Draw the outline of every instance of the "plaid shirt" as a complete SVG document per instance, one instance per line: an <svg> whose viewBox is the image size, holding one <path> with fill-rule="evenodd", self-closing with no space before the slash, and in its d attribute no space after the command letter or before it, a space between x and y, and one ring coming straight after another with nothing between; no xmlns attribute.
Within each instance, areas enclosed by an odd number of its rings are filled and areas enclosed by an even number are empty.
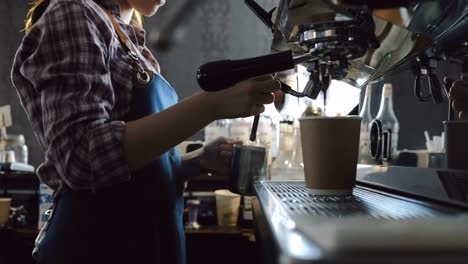
<svg viewBox="0 0 468 264"><path fill-rule="evenodd" d="M144 67L154 72L159 72L159 65L145 45L144 31L123 23L121 19L119 6L111 4L108 0L63 0L51 0L47 9L24 37L16 55L12 71L12 81L17 90L39 142L45 153L45 161L37 168L37 174L41 180L55 190L66 186L73 189L94 190L130 180L131 175L125 158L124 145L125 124L124 119L129 109L133 86L133 70L132 61L123 47L108 17L99 5L109 10L116 19L129 39L133 44Z"/></svg>

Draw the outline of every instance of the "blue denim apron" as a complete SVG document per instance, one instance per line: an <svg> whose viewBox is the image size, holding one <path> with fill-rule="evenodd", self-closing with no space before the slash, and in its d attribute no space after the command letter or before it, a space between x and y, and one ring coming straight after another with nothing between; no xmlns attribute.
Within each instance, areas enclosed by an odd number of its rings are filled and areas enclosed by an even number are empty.
<svg viewBox="0 0 468 264"><path fill-rule="evenodd" d="M162 155L144 168L133 172L130 182L116 185L94 193L82 191L65 191L58 199L45 236L39 247L39 263L49 264L94 263L185 263L185 242L182 219L183 209L183 182L176 176L175 171L180 165L180 157L176 148ZM134 87L130 112L126 121L138 119L163 110L177 103L178 99L174 89L160 76L155 74L148 86L143 88Z"/></svg>

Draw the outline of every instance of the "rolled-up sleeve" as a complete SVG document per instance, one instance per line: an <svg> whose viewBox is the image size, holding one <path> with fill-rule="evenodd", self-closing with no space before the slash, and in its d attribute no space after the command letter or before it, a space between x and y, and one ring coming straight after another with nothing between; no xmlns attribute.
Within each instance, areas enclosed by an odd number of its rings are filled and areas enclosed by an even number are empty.
<svg viewBox="0 0 468 264"><path fill-rule="evenodd" d="M112 84L109 63L109 51L110 41L103 38L103 33L112 34L108 32L101 32L94 19L89 18L94 15L77 2L64 2L54 6L38 23L42 24L41 30L35 33L41 35L38 42L37 49L21 66L20 71L32 84L40 96L42 111L42 126L46 142L46 160L52 161L59 175L70 188L95 190L130 180L130 172L126 161L124 147L125 123L121 120L113 120L111 114L116 101Z"/></svg>

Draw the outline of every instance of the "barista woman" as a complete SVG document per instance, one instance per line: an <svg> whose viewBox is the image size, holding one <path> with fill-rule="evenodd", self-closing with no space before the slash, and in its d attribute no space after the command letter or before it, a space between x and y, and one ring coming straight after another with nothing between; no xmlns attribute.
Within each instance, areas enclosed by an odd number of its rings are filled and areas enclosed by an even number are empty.
<svg viewBox="0 0 468 264"><path fill-rule="evenodd" d="M37 170L39 178L58 193L54 210L44 237L38 243L38 263L185 263L185 244L182 226L183 201L182 197L183 175L195 175L200 170L224 173L233 143L222 139L206 147L202 155L188 160L181 159L175 146L216 119L252 116L262 112L265 104L273 102L273 92L279 89L279 84L269 76L241 82L226 90L212 93L201 92L180 102L171 86L160 74L159 65L145 45L145 38L139 15L151 16L164 4L164 0L36 0L27 17L26 34L17 52L12 71L12 79L38 139L45 153L45 161Z"/></svg>

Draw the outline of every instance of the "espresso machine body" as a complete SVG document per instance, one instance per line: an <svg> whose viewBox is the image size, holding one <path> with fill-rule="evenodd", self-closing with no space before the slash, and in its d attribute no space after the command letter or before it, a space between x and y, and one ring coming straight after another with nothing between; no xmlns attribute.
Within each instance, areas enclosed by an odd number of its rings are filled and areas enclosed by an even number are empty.
<svg viewBox="0 0 468 264"><path fill-rule="evenodd" d="M272 240L263 242L271 257L268 263L468 263L468 241L461 234L468 229L468 171L441 169L424 169L407 167L359 165L357 169L357 184L351 197L318 197L309 192L302 181L267 181L256 183L255 188ZM386 1L344 0L281 0L276 8L268 12L262 9L253 0L244 1L272 31L272 42L271 49L274 54L290 53L290 67L299 63L306 66L311 78L302 92L313 99L318 91L326 90L331 79L339 79L359 88L379 81L390 74L402 71L410 71L415 74L414 89L415 100L438 104L449 101L446 88L437 77L437 62L442 60L461 65L462 77L466 76L468 57L468 0L425 0L415 1L408 0ZM386 154L384 141L375 143L382 148L380 153ZM382 134L374 138L381 139L387 138Z"/></svg>
<svg viewBox="0 0 468 264"><path fill-rule="evenodd" d="M441 103L448 98L444 88L435 78L435 60L452 60L458 63L464 63L468 47L466 17L468 13L466 0L443 1L439 0L358 1L318 0L281 0L276 8L267 12L253 0L243 1L272 32L271 55L235 61L227 60L209 63L201 66L197 74L197 78L201 88L209 91L223 89L239 81L261 75L290 69L299 64L304 65L310 73L310 79L302 93L290 93L296 96L307 96L315 100L321 90L325 91L332 79L341 80L359 88L380 80L393 71L412 69L419 72L418 77L427 77L431 86L428 93L421 92L421 85L415 83L415 93L421 101L432 100L436 103Z"/></svg>
<svg viewBox="0 0 468 264"><path fill-rule="evenodd" d="M327 78L340 79L357 87L362 87L369 83L374 82L425 52L430 57L460 58L458 54L450 54L450 50L457 50L466 56L467 26L468 2L464 0L446 1L343 1L321 0L281 0L278 6L273 31L272 51L292 50L296 54L311 54L311 60L304 63L311 71L312 75L320 73ZM317 64L325 68L324 73L318 70ZM450 46L459 47L454 49Z"/></svg>

